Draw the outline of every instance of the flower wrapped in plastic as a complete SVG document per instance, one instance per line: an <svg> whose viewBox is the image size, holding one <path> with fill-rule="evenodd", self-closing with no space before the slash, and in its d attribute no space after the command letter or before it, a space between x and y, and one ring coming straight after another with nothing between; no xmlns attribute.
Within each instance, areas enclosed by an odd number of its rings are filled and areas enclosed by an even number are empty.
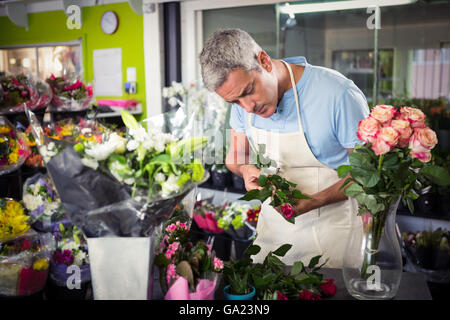
<svg viewBox="0 0 450 320"><path fill-rule="evenodd" d="M50 175L71 222L81 230L87 238L90 251L92 278L95 298L116 299L136 299L147 298L148 286L146 279L151 278L149 267L152 263L155 237L161 232L161 224L170 218L176 207L199 184L209 177L201 162L201 151L208 138L191 136L189 126L191 122L182 109L170 114L164 114L148 121L149 132L144 128L127 111L122 111L122 118L128 129L126 136L110 131L103 133L100 141L81 141L75 144L62 140L54 140L45 136L33 112L28 113L36 140L40 145L39 149L43 157ZM100 268L107 268L107 264L116 266L105 272ZM144 276L139 279L128 280L140 274Z"/></svg>
<svg viewBox="0 0 450 320"><path fill-rule="evenodd" d="M59 229L54 232L54 235L56 239L56 249L53 254L50 265L50 280L58 286L63 287L67 286L70 277L72 276L73 272L68 271L69 267L74 266L80 270L80 278L78 279L78 283L70 283L75 286L89 282L91 278L89 256L87 242L80 230L75 226L65 228L63 224L59 224Z"/></svg>
<svg viewBox="0 0 450 320"><path fill-rule="evenodd" d="M28 222L29 218L20 202L3 197L0 201L0 295L11 296L21 296L30 295L43 289L46 282L49 265L49 260L51 253L54 249L54 237L50 234L39 234L30 228Z"/></svg>
<svg viewBox="0 0 450 320"><path fill-rule="evenodd" d="M36 81L29 75L20 74L18 75L11 75L0 77L0 86L3 88L2 99L0 99L0 114L4 114L24 112L25 107L31 110L37 110L43 108L49 104L52 99L52 93L48 84L41 81Z"/></svg>
<svg viewBox="0 0 450 320"><path fill-rule="evenodd" d="M0 115L0 175L6 174L11 172L19 168L26 160L29 154L29 149L23 139L18 135L14 126L4 117Z"/></svg>
<svg viewBox="0 0 450 320"><path fill-rule="evenodd" d="M71 225L70 221L67 216L63 206L58 196L50 178L46 175L39 173L25 180L23 191L23 195L22 199L24 206L27 210L30 217L30 224L37 230L43 232L50 232L52 233L59 230L59 225L62 224L67 227Z"/></svg>
<svg viewBox="0 0 450 320"><path fill-rule="evenodd" d="M210 246L206 244L201 240L194 244L190 241L189 225L183 217L174 217L164 225L164 232L162 237L156 250L155 264L159 270L161 288L165 295L164 299L169 300L213 300L215 291L219 281L219 277L224 266L223 261L216 257Z"/></svg>
<svg viewBox="0 0 450 320"><path fill-rule="evenodd" d="M51 102L53 111L80 111L88 108L94 100L93 89L91 85L87 85L83 83L80 76L72 75L59 77L55 77L53 74L45 81L51 88L53 95Z"/></svg>

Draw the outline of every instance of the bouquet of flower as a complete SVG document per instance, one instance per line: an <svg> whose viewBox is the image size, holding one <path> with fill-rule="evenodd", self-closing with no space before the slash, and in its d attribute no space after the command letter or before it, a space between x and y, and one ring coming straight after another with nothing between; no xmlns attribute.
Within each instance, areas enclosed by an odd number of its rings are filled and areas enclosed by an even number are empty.
<svg viewBox="0 0 450 320"><path fill-rule="evenodd" d="M259 189L254 189L249 191L242 197L238 200L252 201L250 200L259 200L263 203L270 198L273 200L268 204L277 209L289 223L295 224L294 206L297 199L310 199L310 197L306 196L298 189L296 189L296 184L289 181L277 174L279 171L276 162L264 156L266 145L258 145L258 149L255 148L251 138L249 138L249 142L256 154L256 167L262 171L262 172L258 179ZM275 173L270 173L275 170Z"/></svg>
<svg viewBox="0 0 450 320"><path fill-rule="evenodd" d="M67 281L72 273L67 273L67 268L71 266L75 266L79 267L81 273L80 284L90 281L91 277L90 272L90 266L87 242L81 231L76 226L65 228L63 224L59 224L59 229L54 232L57 244L56 245L56 250L54 251L50 266L50 279L57 285L63 287L67 285Z"/></svg>
<svg viewBox="0 0 450 320"><path fill-rule="evenodd" d="M14 76L11 75L0 77L0 85L3 89L3 96L0 100L0 113L2 114L19 112L23 112L26 107L31 110L41 109L50 103L52 96L51 90L47 84L40 81L36 82L29 76L21 74Z"/></svg>
<svg viewBox="0 0 450 320"><path fill-rule="evenodd" d="M220 206L217 206L206 200L201 200L196 202L194 209L194 213L193 217L195 221L199 228L203 229L208 232L217 233L222 233L224 230L218 226L218 220L220 216L220 211L224 209Z"/></svg>
<svg viewBox="0 0 450 320"><path fill-rule="evenodd" d="M87 86L77 77L56 77L52 74L46 81L49 85L53 93L52 103L54 110L61 111L79 111L87 108L94 99L92 86Z"/></svg>
<svg viewBox="0 0 450 320"><path fill-rule="evenodd" d="M25 211L21 203L12 199L8 198L0 198L0 241L4 241L18 236L26 232L30 227L28 222L29 218L25 213Z"/></svg>
<svg viewBox="0 0 450 320"><path fill-rule="evenodd" d="M194 245L190 240L189 229L187 224L183 220L173 219L165 225L163 237L156 251L155 264L159 269L161 286L167 300L212 300L218 280L217 275L223 270L223 263L219 258L215 257L210 247L200 240Z"/></svg>
<svg viewBox="0 0 450 320"><path fill-rule="evenodd" d="M66 226L70 226L70 221L66 216L65 211L52 183L51 179L46 175L39 173L25 180L23 191L23 196L22 200L25 207L28 211L30 218L30 225L31 223L36 230L43 232L53 232L57 230L60 223L62 223Z"/></svg>
<svg viewBox="0 0 450 320"><path fill-rule="evenodd" d="M368 239L363 264L361 268L361 277L367 279L367 266L375 264L375 257L384 228L389 209L401 198L413 213L413 202L418 196L413 188L420 188L419 177L422 176L439 185L450 185L450 176L445 169L428 163L431 159L431 150L437 143L436 133L425 125L425 115L421 110L405 106L398 110L394 106L386 105L377 105L371 111L370 116L360 122L357 133L360 140L365 141L364 145L356 145L353 152L349 156L350 165L340 166L337 171L340 178L344 178L348 176L341 188L345 188L344 193L349 197L355 197L358 203L359 213L363 219Z"/></svg>
<svg viewBox="0 0 450 320"><path fill-rule="evenodd" d="M39 153L37 146L37 144L31 132L31 126L30 126L24 131L26 132L17 132L18 136L24 143L28 148L30 153L26 159L24 165L31 167L43 167L43 161L42 157Z"/></svg>
<svg viewBox="0 0 450 320"><path fill-rule="evenodd" d="M0 116L0 175L8 173L13 171L19 168L25 161L29 154L29 150L26 145L22 138L18 137L13 125L5 118Z"/></svg>
<svg viewBox="0 0 450 320"><path fill-rule="evenodd" d="M326 262L321 265L318 265L321 256L317 256L312 258L307 266L301 261L296 261L290 269L278 257L282 257L291 249L292 245L288 244L284 244L274 251L268 253L263 263L253 264L252 258L245 258L235 261L225 262L224 272L225 283L230 285L231 294L246 294L252 286L256 290L255 299L270 300L320 300L324 297L330 297L335 295L336 289L333 279L323 279L323 275L319 273L320 269ZM246 253L250 256L257 254L261 248L255 244L247 248ZM246 280L247 286L242 287L242 280Z"/></svg>
<svg viewBox="0 0 450 320"><path fill-rule="evenodd" d="M54 249L54 239L52 235L47 233L45 234L36 233L33 229L15 238L0 242L0 294L8 296L24 296L33 294L43 289L45 285L47 278L51 253Z"/></svg>

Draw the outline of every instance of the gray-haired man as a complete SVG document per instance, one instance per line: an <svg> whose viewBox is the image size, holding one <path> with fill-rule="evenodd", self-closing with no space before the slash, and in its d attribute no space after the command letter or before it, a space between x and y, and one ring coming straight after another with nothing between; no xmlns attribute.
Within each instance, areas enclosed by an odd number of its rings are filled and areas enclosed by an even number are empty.
<svg viewBox="0 0 450 320"><path fill-rule="evenodd" d="M285 243L291 243L293 247L284 258L285 263L292 263L298 260L307 261L312 257L320 254L329 259L328 266L341 267L346 242L352 219L356 219L356 203L346 197L339 188L343 181L337 177L336 169L339 165L348 163L348 154L360 140L355 136L359 121L368 116L369 110L365 97L353 82L334 70L308 64L304 56L279 60L273 59L244 31L237 29L216 31L206 43L200 55L201 71L205 86L233 104L230 118L231 132L231 145L226 160L227 167L233 172L243 177L247 191L258 187L257 180L261 172L254 166L248 163L240 163L237 159L249 159L249 145L247 137L251 137L255 144L266 144L266 155L277 162L282 176L295 183L302 192L309 195L311 199L297 201L294 210L296 221L295 225L286 222L277 211L268 205L269 200L263 204L257 228L258 234L255 243L263 247L256 260L263 259L268 252Z"/></svg>

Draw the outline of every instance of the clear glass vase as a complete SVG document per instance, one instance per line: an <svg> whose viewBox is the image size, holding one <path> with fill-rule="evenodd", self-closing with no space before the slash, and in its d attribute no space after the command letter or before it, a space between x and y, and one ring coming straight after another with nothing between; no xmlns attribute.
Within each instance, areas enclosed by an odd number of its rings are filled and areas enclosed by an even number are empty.
<svg viewBox="0 0 450 320"><path fill-rule="evenodd" d="M368 213L360 217L362 219L353 219L352 228L348 240L346 251L343 262L343 276L346 287L348 291L354 298L365 300L392 299L396 294L400 284L403 268L401 251L395 225L396 218L396 214L400 198L395 198L391 203L387 210L374 216Z"/></svg>

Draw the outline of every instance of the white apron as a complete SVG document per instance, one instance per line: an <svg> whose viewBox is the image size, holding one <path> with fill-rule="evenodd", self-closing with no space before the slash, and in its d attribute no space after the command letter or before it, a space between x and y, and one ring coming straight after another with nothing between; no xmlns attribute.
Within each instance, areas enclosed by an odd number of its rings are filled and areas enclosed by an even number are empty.
<svg viewBox="0 0 450 320"><path fill-rule="evenodd" d="M354 223L361 223L361 219L357 215L357 202L351 198L310 211L295 218L295 225L288 222L273 208L269 204L271 200L270 198L263 203L257 226L257 236L254 243L261 247L260 254L251 257L255 263L262 263L269 251L273 251L283 244L289 243L293 245L282 260L286 264L291 265L300 259L306 266L312 257L322 255L320 263L325 263L325 259L329 259L325 266L332 268L341 268L351 225L352 219L357 219ZM335 170L328 167L317 160L311 150L305 138L300 117L298 97L296 86L291 68L287 63L283 61L288 68L296 102L299 132L287 133L271 132L253 127L250 113L248 119L251 136L256 143L266 145L266 156L276 161L280 169L279 174L287 180L297 184L297 188L306 194L314 194L336 183L339 179ZM355 230L362 230L361 226Z"/></svg>

